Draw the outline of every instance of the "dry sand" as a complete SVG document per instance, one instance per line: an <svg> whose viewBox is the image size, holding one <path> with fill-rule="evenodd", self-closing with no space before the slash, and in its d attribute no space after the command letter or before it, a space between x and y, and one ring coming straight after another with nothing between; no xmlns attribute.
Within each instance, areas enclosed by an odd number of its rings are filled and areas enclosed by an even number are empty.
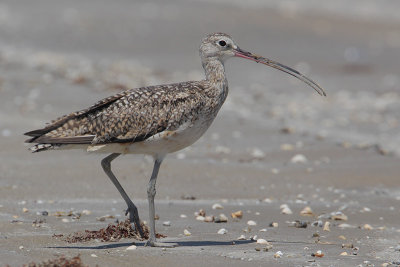
<svg viewBox="0 0 400 267"><path fill-rule="evenodd" d="M222 0L217 4L206 1L180 2L145 2L105 1L57 3L42 1L2 1L0 8L0 265L20 266L33 261L39 262L62 255L72 257L80 254L84 263L93 266L241 266L380 266L385 263L400 263L400 182L398 113L399 109L399 61L398 22L390 16L358 17L339 15L341 7L347 11L345 1L330 13L317 13L288 4L277 8L272 5L230 6ZM326 88L329 97L323 99L306 87L281 74L258 65L236 60L227 61L227 73L231 90L227 102L207 134L193 146L167 158L161 169L157 185L156 212L160 218L156 223L157 231L168 236L165 241L177 242L181 245L175 249L143 248L143 242L128 239L104 243L96 241L70 244L52 235L99 229L118 219L123 221L125 204L100 168L101 156L79 151L47 152L32 155L27 150L22 133L38 127L60 115L82 108L117 91L116 87L133 87L202 77L197 51L198 42L204 34L213 31L229 32L243 48L300 68ZM147 157L127 156L115 161L113 168L137 206L142 219L147 220L146 184L153 164ZM209 215L227 214L228 223L207 223L196 220L194 213L202 208ZM273 247L265 253L263 246L249 239L254 235L268 241ZM77 219L67 216L52 216L56 212L78 212L91 211ZM330 232L311 224L318 221L330 223ZM331 219L334 212L341 212L347 216L347 221ZM306 157L306 162L294 163L290 159L299 154ZM296 220L308 222L307 228L292 227ZM306 206L312 207L312 216L299 215ZM243 218L234 220L229 214L243 210ZM293 213L281 214L281 204L287 204ZM113 215L115 219L95 220L103 215ZM136 250L125 250L133 241L138 246ZM224 209L212 210L214 203L220 203ZM216 234L222 227L228 231L225 235ZM312 257L320 249L324 257ZM341 247L351 242L356 249ZM284 253L280 258L273 258L277 251ZM249 220L256 221L256 226L247 226ZM182 235L185 228L191 232L190 236ZM171 226L163 226L163 221L170 221ZM271 222L277 222L279 227L270 227ZM245 241L236 239L245 234ZM186 201L183 196L196 198Z"/></svg>

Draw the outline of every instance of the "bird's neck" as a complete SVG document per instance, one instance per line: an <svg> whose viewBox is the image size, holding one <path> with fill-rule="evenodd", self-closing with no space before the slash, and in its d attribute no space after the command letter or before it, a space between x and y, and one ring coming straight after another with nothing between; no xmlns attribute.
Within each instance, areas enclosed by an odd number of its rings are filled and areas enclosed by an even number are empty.
<svg viewBox="0 0 400 267"><path fill-rule="evenodd" d="M228 91L228 83L225 75L225 71L223 63L217 58L212 57L210 58L203 59L202 65L205 71L206 81L210 83L210 88L208 88L208 93L222 100L221 104L225 101Z"/></svg>

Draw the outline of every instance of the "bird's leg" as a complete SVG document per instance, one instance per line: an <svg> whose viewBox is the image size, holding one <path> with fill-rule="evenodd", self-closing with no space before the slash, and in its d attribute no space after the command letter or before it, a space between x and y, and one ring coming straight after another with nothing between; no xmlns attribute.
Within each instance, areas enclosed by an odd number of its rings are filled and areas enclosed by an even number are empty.
<svg viewBox="0 0 400 267"><path fill-rule="evenodd" d="M156 192L156 182L160 166L162 162L163 158L164 157L160 158L155 158L155 161L152 173L150 180L148 184L147 190L149 206L149 212L150 230L150 234L149 239L146 243L146 246L159 247L174 247L179 245L176 243L166 243L156 242L155 225L155 212L154 199Z"/></svg>
<svg viewBox="0 0 400 267"><path fill-rule="evenodd" d="M102 164L103 169L107 175L116 187L128 206L128 208L125 215L129 214L130 222L135 224L136 229L139 231L141 238L145 238L143 230L140 224L140 221L137 208L126 193L125 191L111 170L111 161L118 157L121 153L113 153L108 156L101 161L101 166Z"/></svg>

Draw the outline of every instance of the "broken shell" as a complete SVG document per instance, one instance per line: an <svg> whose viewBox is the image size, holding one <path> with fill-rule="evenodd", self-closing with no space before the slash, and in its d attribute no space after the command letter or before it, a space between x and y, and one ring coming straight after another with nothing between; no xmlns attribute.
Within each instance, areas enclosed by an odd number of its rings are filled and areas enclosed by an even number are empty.
<svg viewBox="0 0 400 267"><path fill-rule="evenodd" d="M136 245L132 245L128 247L127 246L126 250L136 250L137 248L137 246Z"/></svg>
<svg viewBox="0 0 400 267"><path fill-rule="evenodd" d="M335 220L340 220L347 221L348 219L348 217L343 213L339 211L340 212L335 212L331 214L330 219Z"/></svg>
<svg viewBox="0 0 400 267"><path fill-rule="evenodd" d="M284 214L288 215L293 214L292 210L287 206L285 207L281 210L282 215L283 214Z"/></svg>
<svg viewBox="0 0 400 267"><path fill-rule="evenodd" d="M254 221L252 220L250 220L246 223L250 226L254 226L258 224Z"/></svg>
<svg viewBox="0 0 400 267"><path fill-rule="evenodd" d="M183 214L182 215L181 213L180 218L187 218L187 215Z"/></svg>
<svg viewBox="0 0 400 267"><path fill-rule="evenodd" d="M339 239L346 240L346 237L342 235L338 236Z"/></svg>
<svg viewBox="0 0 400 267"><path fill-rule="evenodd" d="M232 213L231 212L231 217L234 218L242 218L243 214L244 213L240 210Z"/></svg>
<svg viewBox="0 0 400 267"><path fill-rule="evenodd" d="M323 228L323 231L327 231L330 232L330 222L326 221Z"/></svg>
<svg viewBox="0 0 400 267"><path fill-rule="evenodd" d="M204 217L204 222L213 222L214 220L214 216L208 216Z"/></svg>
<svg viewBox="0 0 400 267"><path fill-rule="evenodd" d="M219 217L214 220L215 223L224 223L228 221L228 217L227 219L226 215L222 214L220 214Z"/></svg>
<svg viewBox="0 0 400 267"><path fill-rule="evenodd" d="M262 229L260 229L259 232L266 232L268 230L264 228Z"/></svg>
<svg viewBox="0 0 400 267"><path fill-rule="evenodd" d="M283 151L290 151L294 149L294 146L291 144L283 143L285 144L281 144L280 149Z"/></svg>
<svg viewBox="0 0 400 267"><path fill-rule="evenodd" d="M202 217L206 216L206 213L204 209L200 209L200 210L194 213L194 214L196 217L199 216L204 216Z"/></svg>
<svg viewBox="0 0 400 267"><path fill-rule="evenodd" d="M373 227L369 224L364 224L362 227L362 229L367 230L373 230Z"/></svg>
<svg viewBox="0 0 400 267"><path fill-rule="evenodd" d="M353 243L344 243L343 245L342 243L342 248L354 248L354 247Z"/></svg>
<svg viewBox="0 0 400 267"><path fill-rule="evenodd" d="M311 225L315 227L322 227L323 226L323 222L320 220L316 221L314 221Z"/></svg>
<svg viewBox="0 0 400 267"><path fill-rule="evenodd" d="M281 258L283 255L284 254L280 251L278 251L274 254L274 258Z"/></svg>
<svg viewBox="0 0 400 267"><path fill-rule="evenodd" d="M196 220L200 221L204 221L205 219L205 217L200 215L196 217Z"/></svg>
<svg viewBox="0 0 400 267"><path fill-rule="evenodd" d="M319 250L315 253L312 253L311 256L316 257L322 258L324 255L321 250Z"/></svg>
<svg viewBox="0 0 400 267"><path fill-rule="evenodd" d="M171 226L171 222L169 221L164 221L163 224L163 226Z"/></svg>
<svg viewBox="0 0 400 267"><path fill-rule="evenodd" d="M347 252L344 252L340 253L340 256L347 256L349 254Z"/></svg>
<svg viewBox="0 0 400 267"><path fill-rule="evenodd" d="M245 235L241 235L236 239L239 240L246 240L246 239Z"/></svg>
<svg viewBox="0 0 400 267"><path fill-rule="evenodd" d="M62 222L66 223L70 222L70 220L66 218L64 218L63 217Z"/></svg>
<svg viewBox="0 0 400 267"><path fill-rule="evenodd" d="M84 215L90 215L91 213L91 211L84 209L86 210L82 210L81 214Z"/></svg>
<svg viewBox="0 0 400 267"><path fill-rule="evenodd" d="M297 221L295 221L293 226L297 228L307 228L308 224L307 222L303 221L295 220Z"/></svg>
<svg viewBox="0 0 400 267"><path fill-rule="evenodd" d="M223 209L223 206L221 204L217 203L215 203L212 207L213 210L219 209Z"/></svg>
<svg viewBox="0 0 400 267"><path fill-rule="evenodd" d="M25 214L26 213L30 211L28 209L24 207L22 210Z"/></svg>
<svg viewBox="0 0 400 267"><path fill-rule="evenodd" d="M260 159L264 158L266 155L263 151L258 148L253 148L251 152L251 155L253 158Z"/></svg>
<svg viewBox="0 0 400 267"><path fill-rule="evenodd" d="M274 227L275 228L279 226L280 225L276 222L273 222L269 224L270 227Z"/></svg>
<svg viewBox="0 0 400 267"><path fill-rule="evenodd" d="M222 235L227 233L228 232L225 228L221 228L220 231L219 229L217 233Z"/></svg>
<svg viewBox="0 0 400 267"><path fill-rule="evenodd" d="M296 154L298 155L293 156L290 161L292 162L290 163L307 163L308 161L308 160L305 156L301 154Z"/></svg>
<svg viewBox="0 0 400 267"><path fill-rule="evenodd" d="M183 232L185 236L189 236L192 234L186 229L185 228Z"/></svg>
<svg viewBox="0 0 400 267"><path fill-rule="evenodd" d="M313 216L314 214L312 210L309 206L306 206L300 213L300 215L305 216Z"/></svg>
<svg viewBox="0 0 400 267"><path fill-rule="evenodd" d="M267 240L263 239L257 239L257 243L260 244L266 245L270 245L270 244Z"/></svg>

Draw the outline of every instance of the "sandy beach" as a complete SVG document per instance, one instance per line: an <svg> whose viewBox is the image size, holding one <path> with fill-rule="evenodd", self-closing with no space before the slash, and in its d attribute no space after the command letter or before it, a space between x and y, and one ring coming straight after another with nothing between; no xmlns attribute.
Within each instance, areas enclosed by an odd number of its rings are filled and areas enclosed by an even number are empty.
<svg viewBox="0 0 400 267"><path fill-rule="evenodd" d="M251 1L246 6L240 2L195 0L191 1L88 1L17 1L5 0L0 6L0 265L21 266L33 261L37 263L64 255L69 258L80 254L83 263L93 266L400 266L400 129L399 125L400 99L400 50L399 20L393 10L400 8L396 1L386 1L379 6L375 1L354 1L350 8L345 0L319 8L311 1ZM208 132L191 147L168 156L160 170L156 194L157 231L167 236L163 241L179 243L179 247L168 249L144 247L144 242L131 239L108 242L93 241L69 243L53 235L67 235L78 231L99 229L124 218L125 203L99 166L102 156L80 151L53 151L31 154L22 133L41 127L56 117L84 108L102 98L128 88L204 78L198 51L201 38L209 32L227 32L242 48L294 67L322 85L329 96L321 97L310 88L285 74L264 66L238 59L228 60L226 67L230 90L227 100ZM128 155L113 161L115 173L138 208L142 220L148 221L146 186L152 169L152 161L149 157ZM227 223L203 222L193 214L201 209L216 218L223 214L228 217ZM242 218L231 218L231 212L242 211ZM268 245L257 243L258 238L269 242L267 251L262 250ZM66 215L70 212L82 214L79 218ZM137 250L126 250L134 241ZM186 228L191 236L183 235ZM223 228L226 234L217 234Z"/></svg>

